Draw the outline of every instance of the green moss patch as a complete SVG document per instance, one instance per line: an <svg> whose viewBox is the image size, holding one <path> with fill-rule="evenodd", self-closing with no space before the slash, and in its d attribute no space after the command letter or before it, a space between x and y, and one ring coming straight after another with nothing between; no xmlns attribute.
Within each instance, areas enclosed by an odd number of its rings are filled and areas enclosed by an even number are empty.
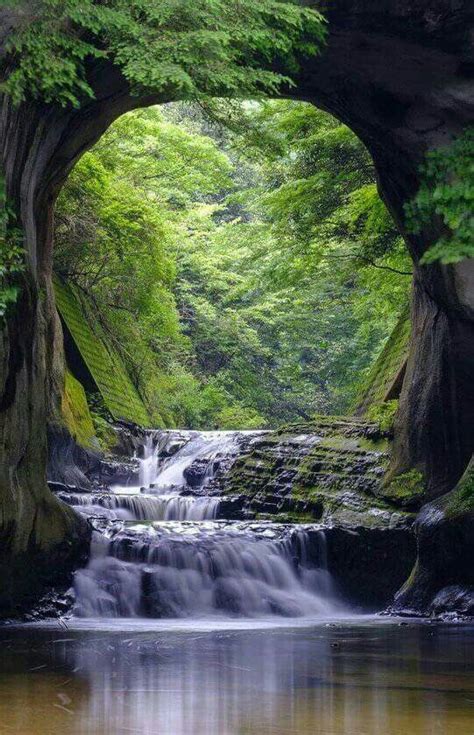
<svg viewBox="0 0 474 735"><path fill-rule="evenodd" d="M398 409L399 399L394 399L378 404L373 404L369 409L367 413L368 419L375 422L379 425L381 432L382 432L392 435L395 416Z"/></svg>
<svg viewBox="0 0 474 735"><path fill-rule="evenodd" d="M114 350L94 315L94 309L88 298L72 285L64 283L55 275L54 286L58 311L94 381L103 398L105 405L115 420L123 420L145 426L151 423L147 411L138 393L128 375L119 354Z"/></svg>
<svg viewBox="0 0 474 735"><path fill-rule="evenodd" d="M416 468L397 476L388 483L380 488L379 493L384 499L406 508L419 508L426 499L426 489L423 475Z"/></svg>
<svg viewBox="0 0 474 735"><path fill-rule="evenodd" d="M97 442L93 422L89 409L84 389L81 383L73 376L69 370L66 370L64 392L62 397L61 408L62 416L68 430L77 443L86 448L91 448L96 447Z"/></svg>
<svg viewBox="0 0 474 735"><path fill-rule="evenodd" d="M370 371L364 384L357 397L354 408L355 412L359 415L367 414L371 406L378 405L397 397L402 383L404 368L408 354L411 329L411 322L408 306L401 315L392 333Z"/></svg>
<svg viewBox="0 0 474 735"><path fill-rule="evenodd" d="M460 481L455 489L447 495L444 510L446 514L450 516L461 515L468 513L474 513L474 458L473 458Z"/></svg>

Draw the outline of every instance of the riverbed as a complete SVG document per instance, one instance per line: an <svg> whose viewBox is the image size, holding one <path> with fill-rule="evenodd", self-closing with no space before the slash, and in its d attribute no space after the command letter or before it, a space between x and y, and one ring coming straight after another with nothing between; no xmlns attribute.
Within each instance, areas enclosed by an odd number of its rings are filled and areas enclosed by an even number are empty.
<svg viewBox="0 0 474 735"><path fill-rule="evenodd" d="M90 619L4 627L0 631L0 733L23 735L117 735L130 732L139 735L401 735L471 735L474 731L474 625L438 623L368 617L333 620L220 619L163 621Z"/></svg>

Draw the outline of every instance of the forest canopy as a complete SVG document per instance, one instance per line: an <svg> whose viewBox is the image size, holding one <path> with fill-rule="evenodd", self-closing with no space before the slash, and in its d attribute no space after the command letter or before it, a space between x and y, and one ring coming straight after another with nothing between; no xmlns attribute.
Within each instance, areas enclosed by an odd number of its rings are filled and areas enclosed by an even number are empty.
<svg viewBox="0 0 474 735"><path fill-rule="evenodd" d="M104 4L92 0L3 0L1 6L9 8L16 17L6 46L8 74L3 88L17 103L31 96L45 102L76 107L95 94L88 78L88 68L93 61L113 65L119 69L135 95L157 95L163 99L194 98L200 96L230 96L249 97L277 91L283 85L291 85L291 76L297 68L299 57L317 52L324 40L325 32L323 17L316 11L297 2L278 0L180 0L112 0Z"/></svg>
<svg viewBox="0 0 474 735"><path fill-rule="evenodd" d="M80 160L64 188L57 205L55 265L57 272L93 298L99 319L121 354L132 378L156 422L167 426L246 428L277 425L283 421L349 409L365 372L395 323L409 289L410 263L402 242L376 190L371 162L365 148L345 126L308 104L287 101L243 102L216 101L203 103L180 103L129 113L116 122L93 149Z"/></svg>

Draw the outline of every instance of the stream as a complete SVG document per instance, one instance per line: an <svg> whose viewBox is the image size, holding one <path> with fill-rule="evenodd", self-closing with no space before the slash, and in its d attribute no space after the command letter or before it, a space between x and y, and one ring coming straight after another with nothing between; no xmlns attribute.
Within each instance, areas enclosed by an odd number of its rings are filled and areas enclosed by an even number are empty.
<svg viewBox="0 0 474 735"><path fill-rule="evenodd" d="M118 735L125 732L140 735L358 735L471 735L474 731L474 626L357 614L339 594L337 580L328 572L326 530L318 524L276 523L268 520L227 518L221 480L243 448L250 446L262 432L157 432L147 434L135 474L104 492L62 491L60 497L88 517L94 529L89 564L75 574L72 612L64 619L1 627L0 734L35 735Z"/></svg>

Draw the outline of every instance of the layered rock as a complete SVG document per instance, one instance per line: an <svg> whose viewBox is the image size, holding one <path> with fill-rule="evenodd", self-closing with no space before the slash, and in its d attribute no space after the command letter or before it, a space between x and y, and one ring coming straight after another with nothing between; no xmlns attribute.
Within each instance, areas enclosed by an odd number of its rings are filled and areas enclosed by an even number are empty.
<svg viewBox="0 0 474 735"><path fill-rule="evenodd" d="M411 517L407 510L407 502L404 498L399 502L396 496L384 486L384 477L389 457L387 440L376 425L355 418L321 417L310 424L298 424L279 431L266 433L253 441L250 450L236 460L225 479L224 488L226 495L241 498L243 512L252 517L268 514L283 519L315 519L327 522L345 522L349 525L369 524L372 517L375 525L396 525ZM408 509L413 510L420 506L420 498L412 497Z"/></svg>

